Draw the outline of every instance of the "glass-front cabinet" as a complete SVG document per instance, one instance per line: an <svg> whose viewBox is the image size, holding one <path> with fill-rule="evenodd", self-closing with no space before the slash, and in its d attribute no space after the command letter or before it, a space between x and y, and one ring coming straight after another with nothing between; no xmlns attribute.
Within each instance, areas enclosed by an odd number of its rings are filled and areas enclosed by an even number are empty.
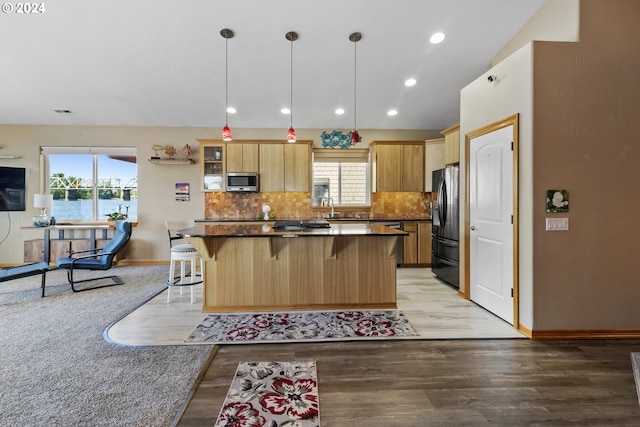
<svg viewBox="0 0 640 427"><path fill-rule="evenodd" d="M199 140L201 148L201 154L202 160L201 165L202 187L202 191L225 191L224 181L225 171L225 147L224 143L211 141Z"/></svg>

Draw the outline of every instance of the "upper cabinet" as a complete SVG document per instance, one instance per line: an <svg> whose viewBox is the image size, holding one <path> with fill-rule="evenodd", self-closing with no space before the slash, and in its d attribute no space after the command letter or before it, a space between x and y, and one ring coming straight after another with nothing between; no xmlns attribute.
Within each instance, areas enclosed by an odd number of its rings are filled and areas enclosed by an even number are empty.
<svg viewBox="0 0 640 427"><path fill-rule="evenodd" d="M284 191L284 175L285 171L284 154L284 144L274 143L264 143L259 145L259 154L260 192L280 192Z"/></svg>
<svg viewBox="0 0 640 427"><path fill-rule="evenodd" d="M424 191L429 192L433 191L432 184L432 171L444 168L446 164L445 159L445 139L442 138L425 141L425 184Z"/></svg>
<svg viewBox="0 0 640 427"><path fill-rule="evenodd" d="M372 192L424 192L424 142L420 141L375 141L371 143L372 161Z"/></svg>
<svg viewBox="0 0 640 427"><path fill-rule="evenodd" d="M226 152L226 148L224 143L211 140L198 140L200 144L202 186L201 189L204 191L224 191L225 162Z"/></svg>
<svg viewBox="0 0 640 427"><path fill-rule="evenodd" d="M255 143L230 143L226 145L226 171L231 172L259 172L259 144Z"/></svg>
<svg viewBox="0 0 640 427"><path fill-rule="evenodd" d="M460 159L460 126L461 125L457 124L446 129L441 132L444 136L445 140L445 163L450 164L459 163Z"/></svg>
<svg viewBox="0 0 640 427"><path fill-rule="evenodd" d="M310 192L311 154L311 141L305 142L299 141L295 143L260 143L259 148L261 192L292 192L296 191L305 192Z"/></svg>
<svg viewBox="0 0 640 427"><path fill-rule="evenodd" d="M311 143L304 143L298 142L293 144L289 143L285 144L284 156L285 168L285 191L300 192L310 192L311 158Z"/></svg>
<svg viewBox="0 0 640 427"><path fill-rule="evenodd" d="M198 140L201 147L201 172L203 179L202 187L203 191L225 191L224 180L226 172L260 172L260 192L278 192L291 191L310 192L311 162L311 141L300 141L293 143L254 140L236 141L225 143L219 140Z"/></svg>

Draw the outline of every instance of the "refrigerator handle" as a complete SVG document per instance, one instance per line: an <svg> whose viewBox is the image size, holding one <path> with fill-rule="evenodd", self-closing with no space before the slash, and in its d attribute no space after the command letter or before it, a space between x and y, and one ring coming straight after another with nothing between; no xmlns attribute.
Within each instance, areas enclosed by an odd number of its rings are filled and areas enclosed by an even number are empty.
<svg viewBox="0 0 640 427"><path fill-rule="evenodd" d="M448 193L447 188L446 181L443 176L441 183L441 190L440 194L443 196L441 198L442 200L438 202L441 203L440 216L440 222L442 227L446 226L447 222Z"/></svg>
<svg viewBox="0 0 640 427"><path fill-rule="evenodd" d="M438 186L437 195L438 193L437 207L438 207L437 211L439 223L439 226L444 226L443 219L443 212L444 206L443 201L445 197L444 190L443 191L444 185L444 176L441 176Z"/></svg>

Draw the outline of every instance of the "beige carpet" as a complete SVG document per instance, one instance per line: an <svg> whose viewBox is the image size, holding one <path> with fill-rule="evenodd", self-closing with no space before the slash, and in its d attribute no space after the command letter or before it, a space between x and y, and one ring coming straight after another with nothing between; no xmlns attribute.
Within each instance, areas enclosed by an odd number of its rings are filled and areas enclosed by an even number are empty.
<svg viewBox="0 0 640 427"><path fill-rule="evenodd" d="M73 294L62 270L47 274L47 297L40 298L40 277L33 277L3 283L0 287L0 367L1 425L13 426L170 426L203 369L207 366L213 346L165 346L127 347L108 343L103 338L103 331L113 321L127 314L165 288L168 266L147 267L116 267L111 270L125 280L123 285Z"/></svg>

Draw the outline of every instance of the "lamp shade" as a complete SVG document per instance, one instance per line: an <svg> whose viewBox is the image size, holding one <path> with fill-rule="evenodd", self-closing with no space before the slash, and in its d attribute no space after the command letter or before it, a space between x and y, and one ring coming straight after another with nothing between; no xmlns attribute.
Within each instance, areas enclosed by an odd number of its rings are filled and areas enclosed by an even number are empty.
<svg viewBox="0 0 640 427"><path fill-rule="evenodd" d="M230 129L226 124L222 131L222 137L223 141L227 142L232 141L232 133Z"/></svg>
<svg viewBox="0 0 640 427"><path fill-rule="evenodd" d="M53 197L52 195L42 194L34 194L34 207L42 209L50 207L52 204Z"/></svg>
<svg viewBox="0 0 640 427"><path fill-rule="evenodd" d="M360 137L358 132L357 129L355 129L351 132L351 136L350 140L352 145L354 145L360 142Z"/></svg>
<svg viewBox="0 0 640 427"><path fill-rule="evenodd" d="M291 127L292 128L289 128L287 135L287 141L290 143L295 143L297 139L295 130Z"/></svg>

